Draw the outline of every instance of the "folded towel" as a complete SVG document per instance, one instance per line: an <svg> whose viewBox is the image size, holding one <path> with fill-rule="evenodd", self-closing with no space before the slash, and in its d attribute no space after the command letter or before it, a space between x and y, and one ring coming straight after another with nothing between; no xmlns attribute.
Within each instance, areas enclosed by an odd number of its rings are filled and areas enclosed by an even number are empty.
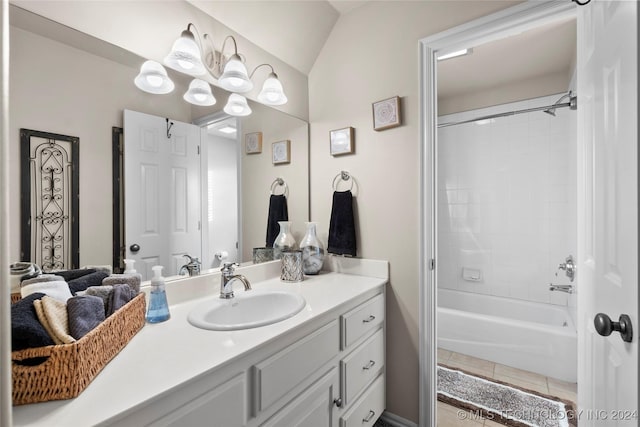
<svg viewBox="0 0 640 427"><path fill-rule="evenodd" d="M282 195L270 195L267 226L266 242L265 247L272 247L275 240L280 231L278 221L288 221L288 209L286 196Z"/></svg>
<svg viewBox="0 0 640 427"><path fill-rule="evenodd" d="M41 274L39 276L23 280L22 282L22 286L25 286L41 282L47 282L62 281L66 280L62 277L54 274Z"/></svg>
<svg viewBox="0 0 640 427"><path fill-rule="evenodd" d="M86 265L88 266L83 266L82 269L90 269L101 272L104 272L110 275L113 273L113 267L110 265Z"/></svg>
<svg viewBox="0 0 640 427"><path fill-rule="evenodd" d="M58 275L64 278L64 280L68 282L70 281L84 276L96 272L96 269L75 269L71 270L63 270L54 272L54 274Z"/></svg>
<svg viewBox="0 0 640 427"><path fill-rule="evenodd" d="M136 296L140 291L141 279L141 275L136 273L131 274L113 274L107 277L102 280L102 285L107 285L126 284L130 286L130 287Z"/></svg>
<svg viewBox="0 0 640 427"><path fill-rule="evenodd" d="M104 302L100 297L88 295L86 296L77 296L73 297L67 301L67 311L70 335L77 339L81 338L100 324L105 318Z"/></svg>
<svg viewBox="0 0 640 427"><path fill-rule="evenodd" d="M90 295L100 297L103 301L104 306L105 310L105 317L108 317L111 311L112 297L113 290L113 286L107 286L102 285L98 286L92 286L86 289L85 295Z"/></svg>
<svg viewBox="0 0 640 427"><path fill-rule="evenodd" d="M351 191L339 192L333 192L333 201L330 220L327 251L334 254L356 256L356 241L355 224L353 208L353 197Z"/></svg>
<svg viewBox="0 0 640 427"><path fill-rule="evenodd" d="M134 296L133 291L128 284L114 284L113 287L111 302L109 306L109 310L106 315L109 316L122 307L128 303Z"/></svg>
<svg viewBox="0 0 640 427"><path fill-rule="evenodd" d="M45 296L45 294L39 293L34 293L11 305L11 327L12 351L16 351L31 348L53 345L54 342L39 320L34 307L34 301L39 299Z"/></svg>
<svg viewBox="0 0 640 427"><path fill-rule="evenodd" d="M68 284L63 280L58 277L58 280L53 280L50 278L45 278L45 280L52 280L50 281L40 281L41 275L37 278L31 279L22 282L21 293L22 298L34 293L43 293L60 301L65 302L72 297Z"/></svg>
<svg viewBox="0 0 640 427"><path fill-rule="evenodd" d="M92 286L100 286L104 278L109 275L104 271L95 271L95 272L72 279L68 281L69 288L72 294L77 295L79 291L83 291Z"/></svg>
<svg viewBox="0 0 640 427"><path fill-rule="evenodd" d="M54 298L45 295L42 299L34 301L34 304L38 318L44 327L49 333L55 344L67 344L75 342L77 340L69 334L69 327L66 302L58 300Z"/></svg>
<svg viewBox="0 0 640 427"><path fill-rule="evenodd" d="M41 269L37 264L24 262L18 262L10 264L10 273L11 293L19 293L21 284L22 281L36 277L41 274Z"/></svg>

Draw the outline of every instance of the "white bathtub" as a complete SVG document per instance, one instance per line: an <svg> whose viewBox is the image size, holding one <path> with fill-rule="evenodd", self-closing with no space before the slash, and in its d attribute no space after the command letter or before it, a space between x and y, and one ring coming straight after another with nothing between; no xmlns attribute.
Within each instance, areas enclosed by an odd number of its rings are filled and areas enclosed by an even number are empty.
<svg viewBox="0 0 640 427"><path fill-rule="evenodd" d="M437 314L438 330L438 347L571 382L577 382L577 339L576 328L566 307L451 290L439 289Z"/></svg>

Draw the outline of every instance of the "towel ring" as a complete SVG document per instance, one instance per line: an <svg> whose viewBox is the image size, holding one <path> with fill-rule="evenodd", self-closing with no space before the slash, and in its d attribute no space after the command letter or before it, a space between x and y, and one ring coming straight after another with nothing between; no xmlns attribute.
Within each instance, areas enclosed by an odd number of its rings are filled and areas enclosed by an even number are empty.
<svg viewBox="0 0 640 427"><path fill-rule="evenodd" d="M346 181L351 180L351 185L349 189L350 192L353 189L354 179L349 173L348 171L342 171L334 177L333 182L333 187L334 191L338 191L338 186L340 182L337 178L341 178L342 181Z"/></svg>
<svg viewBox="0 0 640 427"><path fill-rule="evenodd" d="M280 194L286 197L288 197L289 190L288 192L288 186L284 180L282 178L278 177L272 183L270 189L270 193L271 195L275 195L275 190L276 190L278 186L283 186L284 188L282 193Z"/></svg>

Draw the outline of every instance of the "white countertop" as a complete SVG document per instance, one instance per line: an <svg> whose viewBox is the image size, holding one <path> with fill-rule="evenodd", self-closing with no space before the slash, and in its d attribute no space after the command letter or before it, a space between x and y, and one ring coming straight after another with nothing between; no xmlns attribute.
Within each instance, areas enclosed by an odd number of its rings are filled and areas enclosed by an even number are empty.
<svg viewBox="0 0 640 427"><path fill-rule="evenodd" d="M146 324L143 328L78 397L68 400L47 402L13 407L13 422L15 426L64 426L95 425L106 421L118 414L136 407L165 392L233 360L299 326L330 311L348 301L383 285L387 282L386 261L372 261L375 268L372 276L323 271L319 276L305 276L305 281L298 283L285 283L276 278L253 282L249 269L238 268L237 272L249 276L253 289L293 291L303 296L307 304L301 312L290 318L274 324L252 329L233 331L210 331L197 328L188 323L187 315L197 305L216 298L219 287L219 274L183 280L179 283L167 285L171 317L168 321L157 324ZM189 288L188 283L202 282L208 280L206 297L194 297L195 292ZM355 268L337 268L335 270L362 273L369 269ZM271 266L253 276L268 275L276 270ZM347 261L337 260L341 263L351 264L359 260ZM185 289L180 296L181 286Z"/></svg>

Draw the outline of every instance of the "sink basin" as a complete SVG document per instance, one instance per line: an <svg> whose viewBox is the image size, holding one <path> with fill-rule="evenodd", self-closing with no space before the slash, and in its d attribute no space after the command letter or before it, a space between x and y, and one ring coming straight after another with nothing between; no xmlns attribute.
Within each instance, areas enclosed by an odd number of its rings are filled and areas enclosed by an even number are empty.
<svg viewBox="0 0 640 427"><path fill-rule="evenodd" d="M189 313L188 320L192 325L202 329L226 331L254 328L279 322L295 315L303 309L306 303L303 297L296 293L284 291L270 291L251 290L242 292L236 292L235 297L227 300L217 299L199 305Z"/></svg>

